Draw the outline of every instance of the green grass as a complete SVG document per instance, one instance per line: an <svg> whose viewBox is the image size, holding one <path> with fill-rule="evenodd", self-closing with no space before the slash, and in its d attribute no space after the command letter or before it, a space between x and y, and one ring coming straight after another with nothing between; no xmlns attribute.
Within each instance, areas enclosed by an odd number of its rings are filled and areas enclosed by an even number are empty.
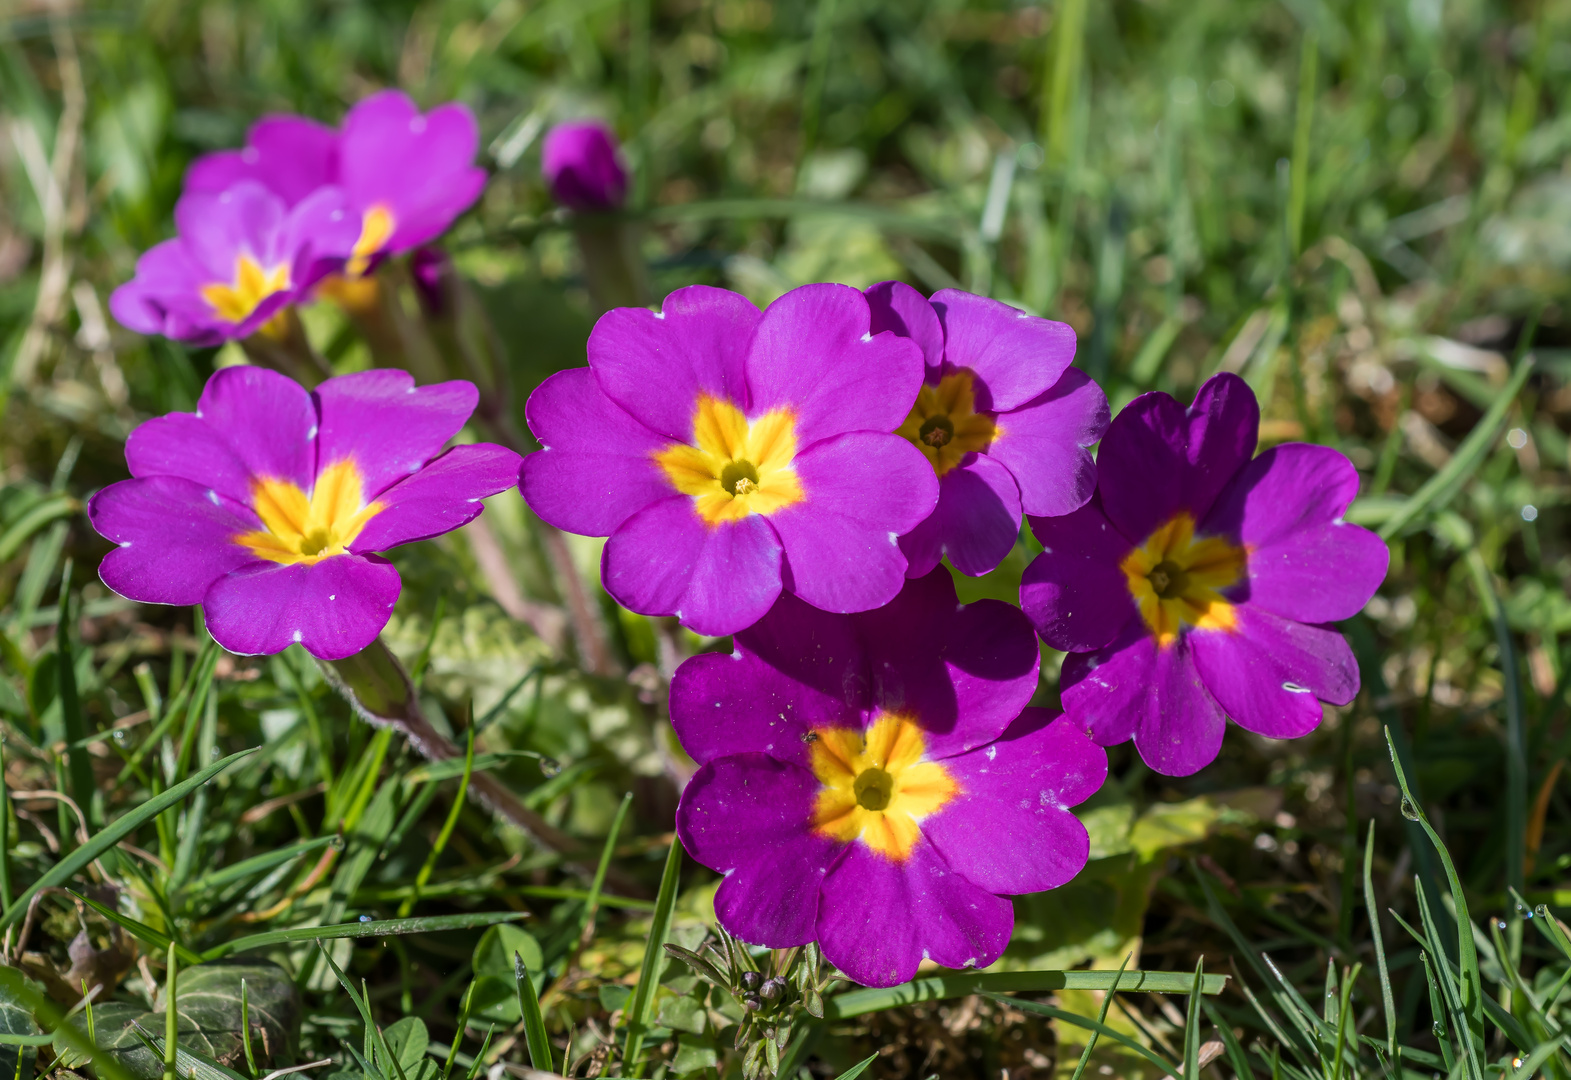
<svg viewBox="0 0 1571 1080"><path fill-rule="evenodd" d="M148 3L0 11L0 711L6 804L0 811L0 1071L61 1061L103 1077L176 1071L214 1080L332 1057L339 1080L472 1080L493 1065L713 1077L806 1069L813 1076L1233 1076L1571 1079L1571 943L1557 918L1571 902L1568 530L1571 297L1571 6L1561 0L1120 0L1105 4L725 0ZM1364 482L1351 516L1390 541L1393 570L1375 602L1346 625L1365 691L1305 740L1272 744L1232 731L1216 764L1185 781L1152 776L1126 746L1112 752L1113 782L1085 811L1095 858L1074 885L1017 903L1017 935L998 973L924 976L898 992L846 990L810 957L708 947L714 875L668 857L679 758L661 702L674 663L709 643L614 609L595 585L596 549L541 529L512 496L491 500L488 549L463 532L396 553L405 588L386 640L419 683L419 709L459 756L433 764L360 720L305 654L239 659L216 649L191 611L133 606L106 593L92 571L105 549L81 513L87 495L124 475L123 438L145 417L191 406L213 366L239 356L137 338L109 322L104 305L141 250L166 236L184 167L271 109L328 119L382 85L401 85L424 104L460 97L480 116L490 190L445 240L468 282L462 315L380 343L328 304L304 312L305 332L336 372L395 361L486 388L475 438L509 437L534 384L582 359L597 296L637 294L640 280L596 281L594 240L555 212L537 176L539 124L588 110L622 133L637 181L629 212L653 297L694 281L733 287L762 302L811 279L972 288L1067 321L1116 408L1151 388L1186 397L1214 370L1238 370L1262 397L1264 443L1309 438L1347 453ZM747 968L790 973L791 1005L745 1025L732 982ZM961 594L1012 596L1034 543L1024 536L1014 558ZM178 956L176 1047L167 1038L163 969ZM1104 995L1122 964L1162 985ZM501 790L527 812L499 822L486 793ZM1057 657L1047 656L1038 704L1057 702ZM533 814L559 843L530 840Z"/></svg>

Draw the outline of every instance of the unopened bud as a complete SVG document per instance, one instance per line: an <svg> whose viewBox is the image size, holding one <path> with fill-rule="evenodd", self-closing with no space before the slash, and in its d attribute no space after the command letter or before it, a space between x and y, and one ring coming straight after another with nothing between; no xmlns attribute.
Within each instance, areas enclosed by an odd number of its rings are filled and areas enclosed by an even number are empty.
<svg viewBox="0 0 1571 1080"><path fill-rule="evenodd" d="M748 994L742 998L742 1004L745 1010L750 1011L757 1011L763 1008L763 1003L756 995Z"/></svg>
<svg viewBox="0 0 1571 1080"><path fill-rule="evenodd" d="M761 975L755 971L744 971L741 976L741 984L746 990L755 991L759 988L763 980Z"/></svg>
<svg viewBox="0 0 1571 1080"><path fill-rule="evenodd" d="M779 1000L785 992L787 984L783 978L775 977L764 982L758 992L760 997L771 1002Z"/></svg>

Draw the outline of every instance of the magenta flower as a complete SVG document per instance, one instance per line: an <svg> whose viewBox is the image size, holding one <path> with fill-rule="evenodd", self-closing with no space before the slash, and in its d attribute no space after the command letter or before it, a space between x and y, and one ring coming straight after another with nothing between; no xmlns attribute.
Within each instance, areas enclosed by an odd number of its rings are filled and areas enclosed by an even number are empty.
<svg viewBox="0 0 1571 1080"><path fill-rule="evenodd" d="M336 186L338 180L339 136L334 129L304 117L287 114L266 116L250 127L243 149L214 152L200 157L189 167L185 179L185 191L218 193L246 180L262 184L293 207L321 187Z"/></svg>
<svg viewBox="0 0 1571 1080"><path fill-rule="evenodd" d="M346 268L351 277L364 273L378 256L403 252L435 238L477 199L486 181L485 171L472 165L478 148L478 128L472 113L461 103L447 103L423 115L403 92L388 90L370 96L349 110L339 133L305 118L285 115L264 118L251 128L245 149L208 155L194 163L186 178L188 191L221 191L243 179L258 181L292 204L325 184L340 187L360 226Z"/></svg>
<svg viewBox="0 0 1571 1080"><path fill-rule="evenodd" d="M208 345L248 335L350 256L358 230L339 189L320 188L291 207L271 191L253 180L244 180L220 193L186 192L175 207L177 237L154 246L139 258L135 277L114 291L109 305L116 319L132 330Z"/></svg>
<svg viewBox="0 0 1571 1080"><path fill-rule="evenodd" d="M864 611L887 603L900 589L907 565L896 538L927 516L938 497L934 472L907 441L891 434L908 412L922 382L921 351L892 333L871 333L868 303L859 291L821 283L792 290L761 313L739 294L699 285L668 295L660 313L634 308L613 309L599 320L588 341L589 368L557 372L534 392L527 405L528 424L545 449L525 459L522 487L526 500L545 521L570 532L607 537L601 575L607 591L624 607L648 615L674 615L703 635L729 635L764 616L783 589L828 612Z"/></svg>
<svg viewBox="0 0 1571 1080"><path fill-rule="evenodd" d="M885 282L868 289L875 330L888 329L914 340L924 351L927 377L916 403L898 432L925 454L939 480L940 498L933 513L900 541L912 576L926 575L946 554L954 568L976 577L995 569L1014 547L1023 515L1056 516L1076 510L1088 500L1095 486L1095 468L1088 448L1100 440L1110 415L1104 393L1081 371L1071 368L1076 338L1070 326L1029 315L999 302L957 290L940 290L929 303L916 290L897 282Z"/></svg>
<svg viewBox="0 0 1571 1080"><path fill-rule="evenodd" d="M620 207L625 199L628 178L621 161L615 136L607 126L595 119L563 123L553 127L544 140L542 150L542 173L556 201L572 210L585 211L609 210Z"/></svg>
<svg viewBox="0 0 1571 1080"><path fill-rule="evenodd" d="M91 498L87 512L96 531L119 546L104 558L99 575L113 591L139 602L203 606L208 629L221 646L238 654L272 654L296 641L322 660L342 659L368 646L384 627L400 591L399 574L378 552L450 531L479 515L482 499L516 484L520 460L511 450L485 444L440 449L460 429L478 402L474 385L460 381L420 387L403 371L375 370L329 379L312 392L270 370L243 366L220 370L207 382L196 413L174 413L148 421L132 432L125 451L132 479L110 485Z"/></svg>
<svg viewBox="0 0 1571 1080"><path fill-rule="evenodd" d="M748 942L782 949L818 939L828 960L861 984L887 987L910 979L924 957L951 968L987 967L1005 950L1013 927L1013 908L1004 896L1052 889L1071 880L1088 860L1088 834L1069 808L1092 796L1107 776L1106 756L1075 723L1026 705L1036 688L1039 658L1029 623L1017 609L995 600L960 606L947 570L909 581L891 605L864 614L830 616L786 596L756 625L738 634L733 656L699 655L679 667L671 691L671 717L684 747L701 766L681 795L677 832L694 859L725 875L714 900L716 915L729 932Z"/></svg>
<svg viewBox="0 0 1571 1080"><path fill-rule="evenodd" d="M1187 412L1165 393L1137 397L1111 424L1099 450L1097 497L1073 515L1031 520L1044 549L1023 576L1021 604L1048 645L1071 653L1062 666L1062 697L1068 714L1104 747L1132 738L1145 763L1165 775L1191 775L1217 757L1228 717L1247 730L1277 739L1302 736L1320 724L1323 702L1350 703L1359 688L1358 668L1345 641L1330 624L1357 613L1383 581L1389 554L1379 537L1342 519L1358 490L1358 473L1344 456L1328 447L1286 443L1253 458L1259 427L1259 406L1245 381L1225 373L1206 382Z"/></svg>

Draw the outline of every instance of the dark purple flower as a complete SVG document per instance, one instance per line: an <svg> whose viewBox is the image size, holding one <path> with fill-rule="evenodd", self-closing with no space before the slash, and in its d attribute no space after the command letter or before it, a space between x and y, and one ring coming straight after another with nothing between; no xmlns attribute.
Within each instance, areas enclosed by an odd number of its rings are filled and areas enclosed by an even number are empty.
<svg viewBox="0 0 1571 1080"><path fill-rule="evenodd" d="M412 284L423 308L430 315L439 317L444 314L447 303L448 276L453 272L451 260L441 248L423 245L412 253L409 264Z"/></svg>
<svg viewBox="0 0 1571 1080"><path fill-rule="evenodd" d="M1324 446L1285 443L1253 458L1259 427L1259 406L1246 382L1224 373L1206 382L1187 411L1166 394L1150 393L1137 398L1112 422L1099 450L1097 495L1075 514L1030 522L1045 549L1023 576L1021 604L1048 645L1071 653L1062 666L1062 695L1067 713L1105 747L1132 738L1145 762L1163 775L1191 775L1217 757L1228 716L1246 730L1274 738L1297 738L1319 725L1323 701L1339 706L1351 702L1359 687L1358 668L1344 639L1330 624L1358 613L1384 579L1389 553L1379 537L1342 519L1358 490L1358 474L1344 455Z"/></svg>
<svg viewBox="0 0 1571 1080"><path fill-rule="evenodd" d="M1077 510L1091 496L1096 472L1089 450L1103 435L1109 416L1105 394L1081 371L1071 368L1076 336L1068 325L1032 316L1002 303L957 290L941 290L928 301L908 285L886 281L868 290L875 330L890 330L917 341L926 359L926 379L916 403L898 432L924 452L939 479L940 497L933 514L900 540L912 576L923 576L946 556L959 571L976 577L994 570L1014 547L1023 515L1054 516Z"/></svg>
<svg viewBox="0 0 1571 1080"><path fill-rule="evenodd" d="M478 402L474 385L460 381L420 387L403 371L375 370L329 379L312 392L272 370L242 366L220 370L208 381L195 413L174 413L148 421L132 432L125 451L132 479L110 485L91 498L87 512L96 531L118 545L100 565L101 579L114 591L138 602L203 606L208 630L223 647L238 654L273 654L296 642L321 659L351 656L373 642L385 624L401 589L398 572L375 553L451 531L479 515L482 499L516 484L520 460L511 450L484 444L440 449L462 426Z"/></svg>
<svg viewBox="0 0 1571 1080"><path fill-rule="evenodd" d="M569 532L608 537L601 574L607 591L626 608L648 615L675 615L699 633L724 636L762 618L784 589L826 611L865 611L892 600L905 577L906 560L895 539L929 514L938 496L933 471L910 443L890 433L907 414L922 382L922 355L910 342L888 333L871 333L868 301L855 289L822 283L792 290L762 313L739 294L699 285L668 295L659 314L640 308L615 308L599 320L588 342L589 368L556 373L536 390L526 406L529 426L545 448L525 460L522 487L526 500L543 519Z"/></svg>
<svg viewBox="0 0 1571 1080"><path fill-rule="evenodd" d="M263 183L291 205L325 184L341 188L360 226L347 269L350 276L362 274L378 256L402 252L435 238L479 197L487 174L473 164L478 147L478 128L472 113L462 103L448 103L423 114L404 93L390 89L370 96L349 110L339 133L300 116L268 116L251 129L245 149L207 155L194 163L187 176L187 190L218 192L243 179Z"/></svg>
<svg viewBox="0 0 1571 1080"><path fill-rule="evenodd" d="M784 949L818 939L827 958L858 983L887 987L910 979L924 957L951 968L987 967L1004 951L1012 932L1013 908L1004 896L1052 889L1074 878L1089 857L1088 832L1068 809L1091 796L1106 779L1106 755L1073 723L1027 705L1037 685L1039 657L1029 623L1017 609L993 599L960 606L947 570L909 581L889 606L859 615L829 615L784 595L762 621L737 635L735 654L695 656L678 669L671 691L671 717L685 749L701 766L683 793L677 816L678 836L696 860L725 875L714 900L717 917L729 932L748 942Z"/></svg>
<svg viewBox="0 0 1571 1080"><path fill-rule="evenodd" d="M622 164L615 136L608 127L599 121L586 120L561 123L548 132L542 147L542 173L555 199L564 206L579 211L609 210L620 207L626 197L627 175Z"/></svg>
<svg viewBox="0 0 1571 1080"><path fill-rule="evenodd" d="M249 335L351 253L358 229L339 188L320 188L292 207L255 180L243 180L220 193L186 192L174 209L178 237L152 247L139 258L135 278L114 291L109 305L116 318L131 330L207 345Z"/></svg>

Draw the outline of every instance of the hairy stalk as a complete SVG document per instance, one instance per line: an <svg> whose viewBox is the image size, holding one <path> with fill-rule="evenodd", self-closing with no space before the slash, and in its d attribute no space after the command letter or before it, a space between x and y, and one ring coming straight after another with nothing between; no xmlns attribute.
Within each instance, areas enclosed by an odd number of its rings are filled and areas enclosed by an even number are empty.
<svg viewBox="0 0 1571 1080"><path fill-rule="evenodd" d="M433 727L424 714L406 669L380 639L364 650L343 660L319 663L324 675L369 725L396 730L418 752L432 762L464 758L464 753ZM575 838L549 824L488 772L477 772L469 782L475 797L496 815L532 836L540 844L567 857L571 866L587 876L595 875L598 860ZM643 886L610 867L605 878L624 894L644 895Z"/></svg>

